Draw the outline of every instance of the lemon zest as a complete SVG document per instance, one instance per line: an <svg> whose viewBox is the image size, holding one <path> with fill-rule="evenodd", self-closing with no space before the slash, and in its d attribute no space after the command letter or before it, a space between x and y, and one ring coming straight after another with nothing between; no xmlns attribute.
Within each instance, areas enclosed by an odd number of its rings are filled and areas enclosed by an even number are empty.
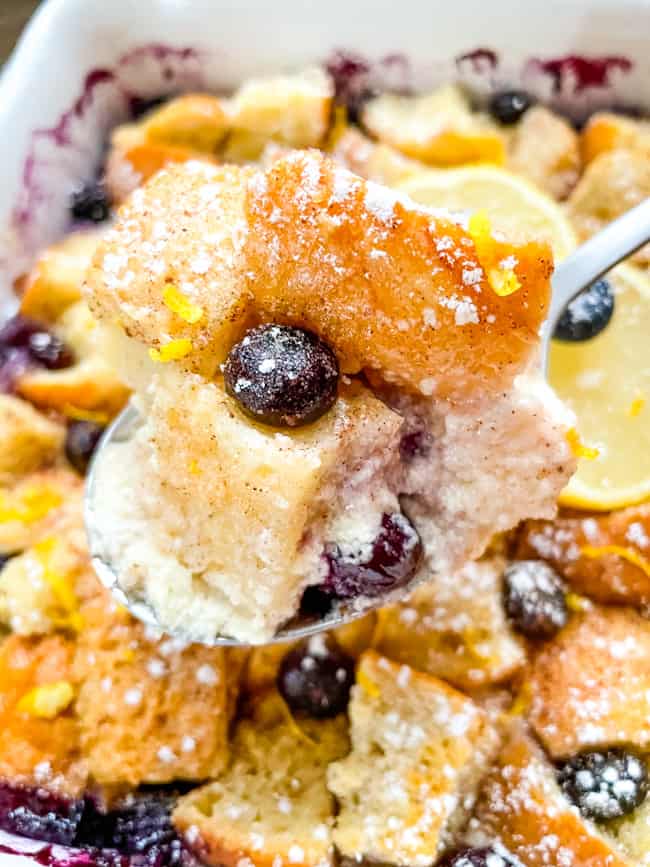
<svg viewBox="0 0 650 867"><path fill-rule="evenodd" d="M484 247L486 242L491 243L492 239L491 230L491 225L487 210L483 209L479 209L470 215L468 223L468 232L475 244L478 252L480 247Z"/></svg>
<svg viewBox="0 0 650 867"><path fill-rule="evenodd" d="M57 625L63 627L68 627L77 632L81 630L83 624L79 609L77 597L71 585L72 575L62 573L53 566L53 556L58 545L57 540L52 537L47 537L36 544L32 550L41 567L41 578L51 589L57 602L63 611L63 616L51 618Z"/></svg>
<svg viewBox="0 0 650 867"><path fill-rule="evenodd" d="M177 315L184 321L190 324L194 324L200 321L204 315L204 311L202 307L191 302L189 298L185 295L173 284L167 284L163 291L163 302L171 311Z"/></svg>
<svg viewBox="0 0 650 867"><path fill-rule="evenodd" d="M583 458L587 460L593 460L600 456L600 450L596 447L588 446L584 444L580 435L576 428L570 428L566 434L566 439L574 456L578 458Z"/></svg>
<svg viewBox="0 0 650 867"><path fill-rule="evenodd" d="M613 544L601 546L582 546L581 553L585 556L591 558L598 558L604 555L611 554L622 558L643 571L646 576L650 577L650 561L637 552L630 548L623 546Z"/></svg>
<svg viewBox="0 0 650 867"><path fill-rule="evenodd" d="M491 287L497 296L502 297L506 297L516 292L522 287L513 269L491 269L488 275L488 279Z"/></svg>
<svg viewBox="0 0 650 867"><path fill-rule="evenodd" d="M645 405L646 401L645 397L641 396L636 396L638 397L634 398L628 410L628 414L631 418L635 418L639 416Z"/></svg>
<svg viewBox="0 0 650 867"><path fill-rule="evenodd" d="M154 348L149 348L149 355L152 360L156 362L164 363L181 359L189 354L192 350L192 343L189 339L183 338L173 340L158 349Z"/></svg>
<svg viewBox="0 0 650 867"><path fill-rule="evenodd" d="M107 425L110 420L110 416L107 412L94 410L85 409L72 404L66 403L63 408L63 412L66 417L79 421L87 421L95 423L102 426Z"/></svg>
<svg viewBox="0 0 650 867"><path fill-rule="evenodd" d="M313 746L317 745L317 742L306 733L296 720L284 698L279 696L281 706L288 725L292 732L297 738L306 742Z"/></svg>
<svg viewBox="0 0 650 867"><path fill-rule="evenodd" d="M42 719L53 719L66 709L74 699L74 689L68 681L63 680L36 687L22 696L17 705L18 711Z"/></svg>
<svg viewBox="0 0 650 867"><path fill-rule="evenodd" d="M590 609L591 607L591 603L589 599L574 592L570 591L565 594L565 599L568 609L574 613L580 613Z"/></svg>
<svg viewBox="0 0 650 867"><path fill-rule="evenodd" d="M360 669L357 671L356 682L371 698L379 698L381 695L381 691L377 684Z"/></svg>
<svg viewBox="0 0 650 867"><path fill-rule="evenodd" d="M34 523L43 518L53 509L62 504L62 497L60 492L47 485L32 485L25 488L16 496L10 497L6 491L0 491L0 523L5 523L16 521L26 524Z"/></svg>
<svg viewBox="0 0 650 867"><path fill-rule="evenodd" d="M513 702L508 711L508 715L512 717L517 716L523 716L526 714L530 707L532 699L532 690L530 682L524 682L515 697Z"/></svg>
<svg viewBox="0 0 650 867"><path fill-rule="evenodd" d="M190 474L194 475L198 475L202 474L202 470L200 468L196 459L192 459L188 466L188 470Z"/></svg>

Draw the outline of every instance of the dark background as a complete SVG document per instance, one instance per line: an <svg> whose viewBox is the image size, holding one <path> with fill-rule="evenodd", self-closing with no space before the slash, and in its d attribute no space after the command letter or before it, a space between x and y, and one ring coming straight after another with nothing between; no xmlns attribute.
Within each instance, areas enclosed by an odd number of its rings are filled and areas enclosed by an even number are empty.
<svg viewBox="0 0 650 867"><path fill-rule="evenodd" d="M0 0L0 65L7 59L21 31L31 14L38 4L39 0Z"/></svg>

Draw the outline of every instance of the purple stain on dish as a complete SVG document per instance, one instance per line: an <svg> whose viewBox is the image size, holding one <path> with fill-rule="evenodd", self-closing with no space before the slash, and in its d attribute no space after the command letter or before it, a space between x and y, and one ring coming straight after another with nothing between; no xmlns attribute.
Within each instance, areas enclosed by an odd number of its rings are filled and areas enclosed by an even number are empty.
<svg viewBox="0 0 650 867"><path fill-rule="evenodd" d="M83 803L77 800L58 797L44 789L13 786L3 783L0 787L0 827L5 831L46 842L64 845L71 845L75 838L82 813Z"/></svg>
<svg viewBox="0 0 650 867"><path fill-rule="evenodd" d="M571 82L573 93L578 94L589 88L605 88L611 85L611 75L615 70L627 75L632 69L634 65L630 59L619 55L592 57L571 54L562 57L549 59L532 58L528 63L530 71L539 71L551 78L553 83L553 94L559 94L565 88L565 82Z"/></svg>
<svg viewBox="0 0 650 867"><path fill-rule="evenodd" d="M498 66L499 60L497 53L493 50L485 47L480 47L457 56L455 60L456 66L470 65L474 73L480 73L486 71L492 71Z"/></svg>

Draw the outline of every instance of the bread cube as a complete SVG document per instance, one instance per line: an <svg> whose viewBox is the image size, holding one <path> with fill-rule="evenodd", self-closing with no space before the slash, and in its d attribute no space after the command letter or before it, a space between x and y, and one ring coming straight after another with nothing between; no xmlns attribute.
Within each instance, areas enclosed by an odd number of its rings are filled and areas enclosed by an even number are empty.
<svg viewBox="0 0 650 867"><path fill-rule="evenodd" d="M580 814L563 795L556 781L554 770L541 750L522 728L515 725L483 788L475 816L470 823L471 833L487 843L499 842L520 859L526 867L547 867L551 865L569 865L573 867L632 867L632 864L610 836Z"/></svg>
<svg viewBox="0 0 650 867"><path fill-rule="evenodd" d="M380 142L390 145L406 155L432 165L451 166L474 162L487 162L502 165L506 157L505 137L495 124L481 114L473 113L468 99L458 85L446 85L430 93L416 96L403 96L386 93L368 102L362 112L362 125Z"/></svg>
<svg viewBox="0 0 650 867"><path fill-rule="evenodd" d="M330 765L327 784L338 800L339 808L333 837L339 852L345 858L419 867L431 864L450 845L465 822L486 767L498 745L497 737L484 712L468 698L435 678L405 666L401 666L369 650L361 658L350 706L352 749L348 757Z"/></svg>
<svg viewBox="0 0 650 867"><path fill-rule="evenodd" d="M0 398L0 483L6 483L18 476L31 472L53 461L63 444L64 430L62 426L43 415L25 401L4 393Z"/></svg>
<svg viewBox="0 0 650 867"><path fill-rule="evenodd" d="M627 148L619 148L614 150L602 152L588 164L567 202L569 216L581 239L585 240L602 229L610 222L650 196L650 161L645 153ZM630 260L643 267L650 265L650 244L645 244Z"/></svg>
<svg viewBox="0 0 650 867"><path fill-rule="evenodd" d="M553 758L567 757L590 747L624 745L631 745L642 751L650 748L650 622L632 609L595 607L581 615L574 616L558 636L544 646L532 663L527 685L531 696L529 722Z"/></svg>
<svg viewBox="0 0 650 867"><path fill-rule="evenodd" d="M405 156L393 147L380 141L373 141L355 127L347 127L335 142L330 152L333 159L342 166L365 179L389 186L397 186L419 172L426 169L425 164Z"/></svg>
<svg viewBox="0 0 650 867"><path fill-rule="evenodd" d="M147 115L143 120L144 134L147 142L188 148L198 152L215 153L229 130L230 122L226 105L223 100L209 94L189 93L171 100Z"/></svg>
<svg viewBox="0 0 650 867"><path fill-rule="evenodd" d="M112 368L98 353L81 360L70 367L58 370L34 369L27 372L19 379L16 389L21 396L42 409L52 409L63 414L69 414L70 408L104 413L110 417L118 413L125 406L130 393L117 376Z"/></svg>
<svg viewBox="0 0 650 867"><path fill-rule="evenodd" d="M573 590L600 602L613 604L620 603L641 607L650 604L650 575L643 567L643 560L650 559L650 504L646 503L610 513L584 516L564 514L552 521L527 521L517 539L516 556L521 559L543 559L559 572Z"/></svg>
<svg viewBox="0 0 650 867"><path fill-rule="evenodd" d="M45 250L26 279L21 298L20 309L23 315L49 322L54 322L71 305L80 299L82 286L87 269L104 230L100 229L87 229L70 233L61 241Z"/></svg>
<svg viewBox="0 0 650 867"><path fill-rule="evenodd" d="M379 621L375 642L376 649L393 660L440 677L463 689L475 689L505 680L522 668L526 661L525 649L521 641L513 632L506 618L501 597L501 576L506 563L501 557L495 557L468 564L454 575L439 574L414 592L407 601L397 606L381 610L378 614Z"/></svg>
<svg viewBox="0 0 650 867"><path fill-rule="evenodd" d="M584 164L588 164L602 153L621 148L637 151L650 157L650 121L631 118L624 115L607 112L597 112L591 115L580 135L581 156Z"/></svg>
<svg viewBox="0 0 650 867"><path fill-rule="evenodd" d="M565 199L578 181L580 169L579 136L567 120L543 106L533 106L524 115L513 131L509 144L507 167L514 171L524 175L552 197L559 200Z"/></svg>
<svg viewBox="0 0 650 867"><path fill-rule="evenodd" d="M74 695L75 688L72 670L74 655L74 643L60 635L29 638L11 635L0 642L0 777L14 785L38 787L69 797L77 797L83 793L87 777L85 764L79 750L79 734L72 703L67 700ZM45 699L49 687L51 691L65 692L64 700L48 708Z"/></svg>
<svg viewBox="0 0 650 867"><path fill-rule="evenodd" d="M81 750L93 779L101 785L164 783L177 779L202 780L219 772L226 763L228 754L228 732L239 672L236 666L229 674L225 649L188 645L146 629L102 591L80 608L84 626L78 638L74 669L79 688L76 709L79 722Z"/></svg>
<svg viewBox="0 0 650 867"><path fill-rule="evenodd" d="M173 816L174 823L188 845L202 861L214 867L237 867L244 864L266 867L282 864L300 867L326 867L334 864L331 830L334 819L334 802L326 786L327 765L346 753L348 748L347 723L344 717L327 720L300 719L299 723L293 719L277 693L269 693L256 704L252 716L239 721L233 740L230 763L217 779L181 798Z"/></svg>

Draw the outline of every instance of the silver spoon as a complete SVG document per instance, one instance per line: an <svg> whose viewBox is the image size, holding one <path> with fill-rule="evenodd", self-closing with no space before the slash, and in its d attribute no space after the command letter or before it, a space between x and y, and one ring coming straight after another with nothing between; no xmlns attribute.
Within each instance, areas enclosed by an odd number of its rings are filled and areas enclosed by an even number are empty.
<svg viewBox="0 0 650 867"><path fill-rule="evenodd" d="M552 297L548 316L542 331L542 369L547 372L550 342L559 319L569 302L581 291L650 240L650 197L642 203L619 218L582 245L557 267L552 278ZM132 436L140 423L139 413L130 404L114 421L103 435L90 467L86 482L84 512L92 564L100 580L129 611L135 617L148 625L164 631L151 607L142 599L129 598L119 584L118 578L111 565L104 558L105 548L97 522L93 504L97 495L97 468L109 443L124 442ZM373 608L383 605L388 601L384 597L371 600L364 612L350 606L338 605L326 616L320 619L297 616L279 630L269 643L295 641L351 621ZM237 646L242 642L227 636L216 636L209 644L213 646Z"/></svg>

